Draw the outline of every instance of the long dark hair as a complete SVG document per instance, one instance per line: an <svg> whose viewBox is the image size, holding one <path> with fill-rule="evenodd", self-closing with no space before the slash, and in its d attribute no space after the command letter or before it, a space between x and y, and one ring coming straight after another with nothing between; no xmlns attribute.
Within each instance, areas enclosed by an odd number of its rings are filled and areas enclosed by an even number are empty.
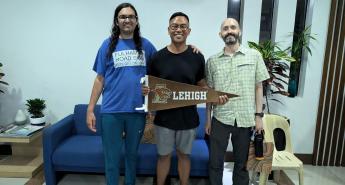
<svg viewBox="0 0 345 185"><path fill-rule="evenodd" d="M123 3L119 5L118 5L115 11L113 19L113 23L111 33L110 42L107 53L107 58L111 58L113 52L118 42L118 41L120 34L120 29L118 25L117 26L118 20L118 15L120 11L124 8L131 8L135 13L136 18L137 16L137 25L134 30L134 34L133 37L137 52L139 53L139 58L142 54L142 44L141 39L140 28L138 20L138 15L136 10L132 4L128 3Z"/></svg>

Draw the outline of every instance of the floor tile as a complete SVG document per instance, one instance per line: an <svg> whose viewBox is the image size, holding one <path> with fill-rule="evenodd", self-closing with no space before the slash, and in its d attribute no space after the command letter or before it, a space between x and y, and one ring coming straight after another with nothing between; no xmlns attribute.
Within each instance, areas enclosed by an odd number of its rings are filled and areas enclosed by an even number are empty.
<svg viewBox="0 0 345 185"><path fill-rule="evenodd" d="M345 167L330 167L318 166L304 165L304 185L345 185ZM60 181L58 185L106 185L104 175L80 174L68 174ZM233 163L224 163L224 173L223 177L224 181L224 185L232 185L232 175ZM0 185L24 185L28 180L27 178L0 178ZM152 185L153 177L137 177L137 185ZM298 185L298 175L296 171L292 170L285 170L285 172L290 179L297 185ZM190 185L208 185L208 180L200 178L192 178L190 181ZM178 179L173 177L172 181L172 185L178 185ZM273 182L268 182L267 185L273 185ZM123 183L123 177L120 177L121 183Z"/></svg>
<svg viewBox="0 0 345 185"><path fill-rule="evenodd" d="M0 185L24 185L29 179L27 178L0 178Z"/></svg>

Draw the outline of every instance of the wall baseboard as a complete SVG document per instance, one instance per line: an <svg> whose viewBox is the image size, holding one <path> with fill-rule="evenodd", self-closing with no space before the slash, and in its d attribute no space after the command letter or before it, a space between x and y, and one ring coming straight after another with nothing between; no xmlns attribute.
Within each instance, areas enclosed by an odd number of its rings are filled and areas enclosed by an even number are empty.
<svg viewBox="0 0 345 185"><path fill-rule="evenodd" d="M299 158L303 163L304 164L310 164L311 166L313 158L313 154L295 154L297 158ZM225 155L225 162L232 162L234 161L233 154L232 152L227 151Z"/></svg>

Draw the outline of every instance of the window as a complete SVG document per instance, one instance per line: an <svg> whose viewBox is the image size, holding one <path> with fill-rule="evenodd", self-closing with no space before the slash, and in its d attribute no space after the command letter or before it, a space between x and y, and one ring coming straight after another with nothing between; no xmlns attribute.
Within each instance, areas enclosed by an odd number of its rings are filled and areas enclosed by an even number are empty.
<svg viewBox="0 0 345 185"><path fill-rule="evenodd" d="M272 23L274 7L274 0L262 0L261 20L260 25L260 32L259 41L262 42L267 40L271 40L272 27Z"/></svg>
<svg viewBox="0 0 345 185"><path fill-rule="evenodd" d="M292 53L292 56L295 57L298 62L295 62L291 63L290 68L290 72L289 76L290 76L288 87L289 97L293 97L297 96L299 83L300 71L302 59L303 55L296 53ZM308 2L308 0L297 0L297 3L295 21L294 31L293 44L297 43L297 39L296 35L301 33L301 32L305 30L306 25L306 17ZM302 50L298 52L302 53Z"/></svg>
<svg viewBox="0 0 345 185"><path fill-rule="evenodd" d="M240 22L240 18L241 4L241 0L228 0L228 6L227 17L230 18L228 17L234 18L239 22Z"/></svg>

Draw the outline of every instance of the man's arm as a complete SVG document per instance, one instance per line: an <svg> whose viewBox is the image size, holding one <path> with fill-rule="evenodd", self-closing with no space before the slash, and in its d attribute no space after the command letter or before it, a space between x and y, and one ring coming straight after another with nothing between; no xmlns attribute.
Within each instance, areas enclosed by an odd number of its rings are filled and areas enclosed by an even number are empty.
<svg viewBox="0 0 345 185"><path fill-rule="evenodd" d="M96 132L96 119L94 113L94 108L103 90L104 81L104 77L100 75L97 75L94 82L91 95L90 100L87 111L87 125L90 130L94 132Z"/></svg>
<svg viewBox="0 0 345 185"><path fill-rule="evenodd" d="M261 113L262 111L262 107L263 89L262 82L260 82L256 84L255 91L255 99L256 109L256 113ZM258 116L255 116L255 130L261 133L261 130L263 130L263 125L262 118Z"/></svg>

